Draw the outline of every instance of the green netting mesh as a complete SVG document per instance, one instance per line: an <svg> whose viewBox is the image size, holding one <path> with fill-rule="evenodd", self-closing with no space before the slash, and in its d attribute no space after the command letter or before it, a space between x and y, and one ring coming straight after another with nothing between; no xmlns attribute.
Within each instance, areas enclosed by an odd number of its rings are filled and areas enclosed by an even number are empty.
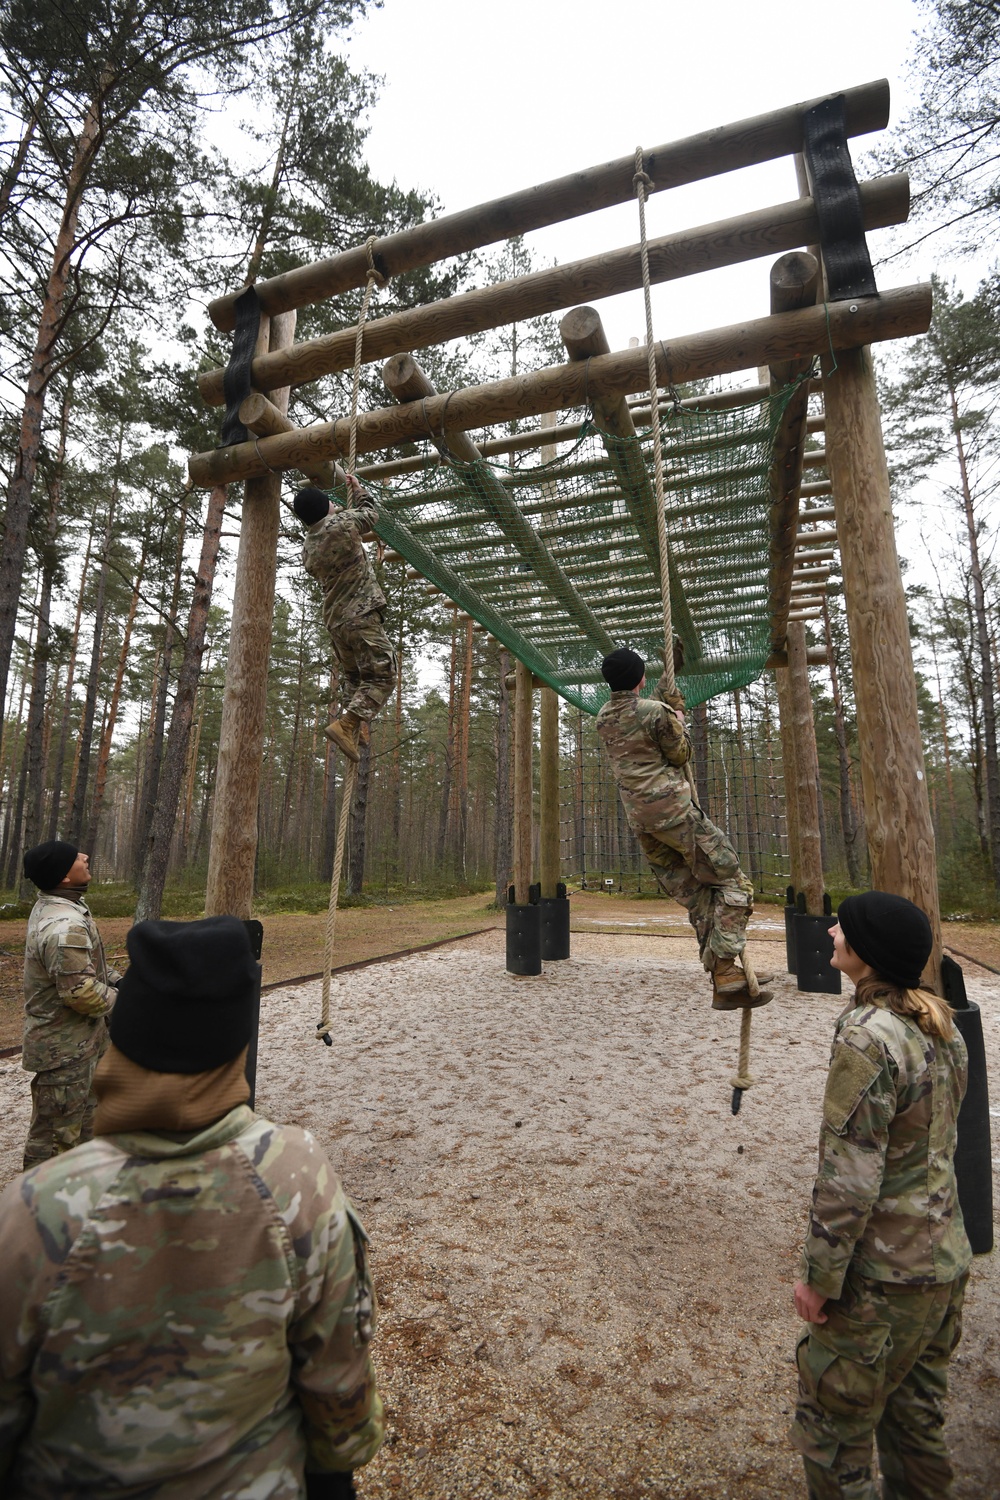
<svg viewBox="0 0 1000 1500"><path fill-rule="evenodd" d="M552 460L543 448L522 454L516 467L446 461L376 488L380 505L379 535L569 701L595 714L608 696L599 669L601 657L619 645L629 645L655 665L663 644L651 437L648 433L625 439L608 436L588 422L579 440ZM666 474L665 513L672 560L671 594L674 630L683 638L687 659L679 684L690 706L757 679L769 654L769 468L777 426L792 390L724 410L674 406L661 420Z"/></svg>

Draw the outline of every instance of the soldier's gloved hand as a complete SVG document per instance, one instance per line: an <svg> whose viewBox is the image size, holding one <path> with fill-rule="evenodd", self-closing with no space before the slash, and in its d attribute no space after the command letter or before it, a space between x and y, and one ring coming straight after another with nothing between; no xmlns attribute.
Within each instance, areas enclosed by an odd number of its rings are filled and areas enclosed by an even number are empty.
<svg viewBox="0 0 1000 1500"><path fill-rule="evenodd" d="M679 714L683 715L686 709L685 699L681 693L675 691L673 694L664 694L664 701Z"/></svg>
<svg viewBox="0 0 1000 1500"><path fill-rule="evenodd" d="M353 1471L341 1472L306 1472L305 1476L306 1500L356 1500L356 1493L353 1482Z"/></svg>

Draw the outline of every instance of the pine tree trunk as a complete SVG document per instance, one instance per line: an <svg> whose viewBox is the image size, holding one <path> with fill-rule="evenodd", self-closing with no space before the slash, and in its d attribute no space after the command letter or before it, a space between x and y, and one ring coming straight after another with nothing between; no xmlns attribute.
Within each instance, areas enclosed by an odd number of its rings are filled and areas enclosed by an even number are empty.
<svg viewBox="0 0 1000 1500"><path fill-rule="evenodd" d="M143 536L141 552L122 639L111 698L106 711L104 726L99 746L91 815L85 845L88 850L96 850L101 817L103 808L112 741L117 721L121 692L128 660L132 633L136 616L145 569L149 537L148 528Z"/></svg>
<svg viewBox="0 0 1000 1500"><path fill-rule="evenodd" d="M510 656L506 649L501 647L499 654L498 706L495 735L496 763L494 842L495 905L502 909L507 905L507 891L511 879L512 855L511 737L511 720L510 695L506 680L510 670Z"/></svg>
<svg viewBox="0 0 1000 1500"><path fill-rule="evenodd" d="M26 553L31 496L42 443L44 406L61 326L61 315L69 278L71 260L85 184L101 139L100 98L87 107L66 182L65 198L42 303L33 352L30 361L14 466L8 490L0 564L0 704L5 701Z"/></svg>
<svg viewBox="0 0 1000 1500"><path fill-rule="evenodd" d="M227 488L217 485L210 491L203 532L202 545L189 614L185 645L175 691L174 705L155 806L151 815L138 884L136 920L159 917L161 909L173 834L186 762L195 702L202 668L208 619L218 558ZM197 740L190 782L193 788L197 759Z"/></svg>
<svg viewBox="0 0 1000 1500"><path fill-rule="evenodd" d="M181 506L173 585L165 629L163 650L147 744L143 783L136 827L133 857L133 874L137 887L142 878L142 871L158 800L163 764L167 703L173 654L176 640L175 624L179 607L188 506L188 497L186 491ZM171 810L170 833L171 838L176 813L180 782L178 778Z"/></svg>
<svg viewBox="0 0 1000 1500"><path fill-rule="evenodd" d="M41 840L44 769L47 750L46 742L47 706L46 702L50 641L50 619L52 588L58 560L55 547L58 512L62 491L62 476L72 397L72 381L64 396L61 416L59 441L49 491L49 508L42 562L32 699L28 720L26 753L27 775L27 806L24 828L24 846L28 849Z"/></svg>
<svg viewBox="0 0 1000 1500"><path fill-rule="evenodd" d="M72 709L76 663L78 652L84 597L89 579L89 573L96 521L96 517L92 517L86 552L83 564L77 600L60 726L56 764L52 780L53 793L49 816L48 839L58 837L59 818L62 796L62 788ZM72 785L68 797L72 802L73 790Z"/></svg>
<svg viewBox="0 0 1000 1500"><path fill-rule="evenodd" d="M326 741L324 796L324 835L322 867L321 871L324 881L329 884L332 879L336 851L337 817L336 753L331 742ZM338 673L335 659L331 671L329 691L328 716L331 720L336 714L338 691Z"/></svg>
<svg viewBox="0 0 1000 1500"><path fill-rule="evenodd" d="M469 794L469 754L471 723L471 690L474 664L473 653L474 622L471 617L466 617L465 638L465 648L459 720L461 740L461 751L458 764L458 818L459 862L463 880L467 880L468 810Z"/></svg>
<svg viewBox="0 0 1000 1500"><path fill-rule="evenodd" d="M78 746L77 772L69 822L69 842L79 845L81 840L89 775L94 723L101 668L105 620L105 608L110 548L118 496L116 482L109 501L94 610L91 658ZM121 461L123 432L120 437L116 468L116 474Z"/></svg>
<svg viewBox="0 0 1000 1500"><path fill-rule="evenodd" d="M396 642L398 668L396 685L394 727L395 735L392 762L392 839L398 878L399 870L399 856L402 825L403 798L401 772L401 754L403 715L403 674L405 635L405 569L404 565L400 584L398 637Z"/></svg>
<svg viewBox="0 0 1000 1500"><path fill-rule="evenodd" d="M1000 763L998 753L995 694L984 583L978 543L977 526L955 389L949 384L949 394L960 476L961 492L969 542L975 634L980 670L983 725L983 751L985 760L986 788L987 839L994 885L1000 894Z"/></svg>
<svg viewBox="0 0 1000 1500"><path fill-rule="evenodd" d="M348 858L349 862L348 893L356 897L361 894L364 880L366 856L366 826L371 764L371 745L370 740L361 747L353 800L349 815L348 836Z"/></svg>
<svg viewBox="0 0 1000 1500"><path fill-rule="evenodd" d="M448 714L446 739L437 845L437 858L438 874L443 873L445 858L450 807L455 745L455 711L457 644L457 612L452 618Z"/></svg>
<svg viewBox="0 0 1000 1500"><path fill-rule="evenodd" d="M853 888L860 884L860 863L858 857L858 828L854 807L850 761L847 742L843 701L840 689L837 659L831 629L828 607L824 597L823 616L826 648L831 680L831 690L834 706L834 727L838 753L840 810L842 831L849 881Z"/></svg>

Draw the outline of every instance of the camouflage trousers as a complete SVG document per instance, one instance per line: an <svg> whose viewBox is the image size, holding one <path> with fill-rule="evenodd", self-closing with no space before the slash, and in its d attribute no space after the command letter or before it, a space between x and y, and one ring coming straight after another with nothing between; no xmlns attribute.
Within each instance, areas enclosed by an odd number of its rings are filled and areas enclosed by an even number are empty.
<svg viewBox="0 0 1000 1500"><path fill-rule="evenodd" d="M32 1113L22 1166L25 1171L92 1138L94 1113L97 1101L92 1089L93 1076L99 1059L97 1054L34 1075L31 1083Z"/></svg>
<svg viewBox="0 0 1000 1500"><path fill-rule="evenodd" d="M380 611L371 611L338 625L331 633L332 644L344 679L342 698L345 710L362 719L370 722L397 685L398 664L395 651L385 632Z"/></svg>
<svg viewBox="0 0 1000 1500"><path fill-rule="evenodd" d="M711 969L716 958L734 958L743 953L747 923L752 912L753 885L740 869L738 857L728 837L712 823L696 805L690 804L682 819L662 827L636 830L638 840L663 891L686 908L698 939L700 956L706 969Z"/></svg>
<svg viewBox="0 0 1000 1500"><path fill-rule="evenodd" d="M799 1397L791 1438L803 1456L810 1500L877 1500L872 1473L872 1437L876 1440L883 1480L882 1500L946 1500L952 1493L952 1471L943 1434L949 1360L961 1338L961 1312L968 1273L950 1283L906 1288L868 1279L850 1270L840 1299L826 1303L827 1323L813 1326L798 1345Z"/></svg>

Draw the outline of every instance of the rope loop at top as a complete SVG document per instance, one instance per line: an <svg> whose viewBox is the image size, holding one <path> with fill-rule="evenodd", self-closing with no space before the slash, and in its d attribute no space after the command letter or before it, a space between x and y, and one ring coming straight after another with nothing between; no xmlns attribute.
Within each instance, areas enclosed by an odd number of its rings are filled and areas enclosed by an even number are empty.
<svg viewBox="0 0 1000 1500"><path fill-rule="evenodd" d="M379 289L386 287L390 278L379 270L374 260L374 248L378 241L378 236L372 233L365 242L365 247L368 265L367 279L374 282Z"/></svg>

